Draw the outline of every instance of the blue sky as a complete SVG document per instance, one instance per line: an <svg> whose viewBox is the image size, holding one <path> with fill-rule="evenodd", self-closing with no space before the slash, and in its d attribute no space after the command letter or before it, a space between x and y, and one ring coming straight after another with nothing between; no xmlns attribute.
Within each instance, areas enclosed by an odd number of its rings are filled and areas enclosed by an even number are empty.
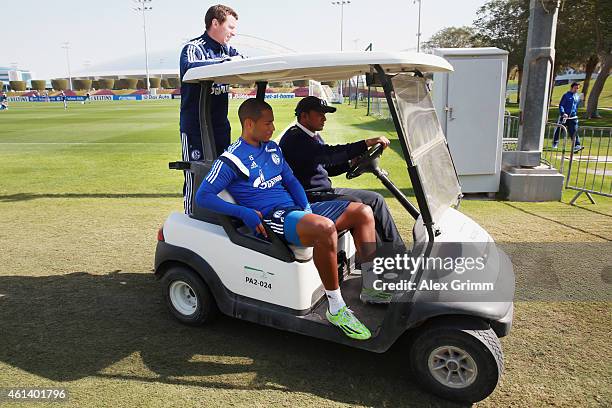
<svg viewBox="0 0 612 408"><path fill-rule="evenodd" d="M15 62L20 67L34 71L37 77L43 79L66 75L66 56L60 45L68 40L71 44L70 59L73 75L88 69L115 67L141 60L144 67L142 16L132 10L135 4L130 0L59 0L51 1L29 0L3 1L2 7L4 40L0 44L0 66L9 66ZM299 51L332 51L340 48L340 7L331 5L331 0L232 0L224 3L234 8L239 15L238 33L262 38ZM351 4L344 7L344 50L362 49L372 41L375 50L402 50L416 47L417 17L418 5L411 0L351 0ZM153 10L146 15L151 66L169 69L176 67L182 42L203 33L205 11L212 3L193 0L152 0ZM423 0L421 29L423 41L440 29L449 26L469 25L474 19L477 10L486 0ZM234 42L235 47L263 44L251 37L237 36Z"/></svg>

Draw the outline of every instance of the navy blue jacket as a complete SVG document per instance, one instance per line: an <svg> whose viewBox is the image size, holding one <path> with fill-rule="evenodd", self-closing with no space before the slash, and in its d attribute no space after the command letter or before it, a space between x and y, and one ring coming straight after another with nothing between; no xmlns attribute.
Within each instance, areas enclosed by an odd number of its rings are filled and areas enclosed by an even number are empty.
<svg viewBox="0 0 612 408"><path fill-rule="evenodd" d="M349 169L349 161L365 152L367 148L366 141L361 141L340 145L325 145L319 135L313 136L309 135L297 125L294 125L283 135L279 145L287 162L306 191L329 191L333 188L329 177L346 173Z"/></svg>
<svg viewBox="0 0 612 408"><path fill-rule="evenodd" d="M187 134L190 150L193 148L202 149L200 135L199 106L201 86L196 83L182 83L183 78L188 69L196 67L219 63L227 60L231 57L240 55L233 47L222 45L204 33L203 35L191 40L183 47L180 58L181 97L180 118L180 131ZM228 118L228 100L229 84L214 84L212 89L211 112L211 120L217 148L217 154L221 154L230 143L230 124Z"/></svg>
<svg viewBox="0 0 612 408"><path fill-rule="evenodd" d="M559 104L559 109L560 115L566 114L570 117L574 117L577 116L577 108L580 101L580 97L578 93L572 93L570 90L563 95Z"/></svg>

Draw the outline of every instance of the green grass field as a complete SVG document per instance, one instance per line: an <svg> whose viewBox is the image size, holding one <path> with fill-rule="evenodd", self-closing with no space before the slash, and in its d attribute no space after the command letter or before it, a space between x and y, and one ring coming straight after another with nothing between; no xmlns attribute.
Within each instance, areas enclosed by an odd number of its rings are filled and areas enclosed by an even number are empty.
<svg viewBox="0 0 612 408"><path fill-rule="evenodd" d="M0 369L0 387L62 387L68 389L70 407L301 406L456 406L418 390L406 368L407 352L401 343L382 356L226 318L203 328L184 327L169 315L152 272L156 232L170 211L182 211L182 174L167 169L167 162L180 158L177 100L143 102L100 102L89 105L71 104L67 112L60 104L11 103L9 111L0 112ZM489 407L580 406L608 406L612 405L610 328L612 323L610 261L612 234L612 200L596 196L597 204L592 206L583 196L574 207L567 204L574 192L566 191L562 202L534 203L464 200L460 209L481 224L511 253L517 277L517 298L513 331L502 340L507 370L495 393L477 406ZM337 114L330 115L324 133L329 144L384 134L393 140L392 148L382 156L382 164L396 184L412 197L409 181L390 122L364 116L364 110L341 106ZM405 240L411 239L412 220L387 193L386 197ZM273 101L278 132L291 122L295 101ZM385 191L374 177L366 175L350 182L340 176L333 181L337 185ZM229 112L235 124L237 104L232 103Z"/></svg>

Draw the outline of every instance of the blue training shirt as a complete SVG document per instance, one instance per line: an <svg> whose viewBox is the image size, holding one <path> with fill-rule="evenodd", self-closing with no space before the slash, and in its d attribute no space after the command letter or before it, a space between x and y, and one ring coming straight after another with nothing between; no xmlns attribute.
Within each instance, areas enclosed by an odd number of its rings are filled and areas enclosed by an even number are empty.
<svg viewBox="0 0 612 408"><path fill-rule="evenodd" d="M561 100L559 104L559 110L561 115L566 114L570 117L577 116L577 108L580 101L580 97L578 93L572 93L570 90L563 95Z"/></svg>
<svg viewBox="0 0 612 408"><path fill-rule="evenodd" d="M182 83L183 78L188 69L196 67L219 63L227 60L232 57L241 55L231 46L221 44L211 38L208 34L204 33L203 35L189 41L182 50L180 58L181 97L180 118L180 131L192 135L198 135L194 142L199 143L200 128L199 117L199 104L201 87L199 83ZM221 134L229 136L230 132L230 124L227 118L228 110L228 100L229 84L214 84L212 89L211 112L211 119L214 135Z"/></svg>
<svg viewBox="0 0 612 408"><path fill-rule="evenodd" d="M196 194L196 201L199 206L229 215L242 216L237 209L231 210L231 204L221 204L217 199L217 194L225 188L240 206L259 211L265 216L276 208L283 208L297 206L304 208L309 207L305 192L282 155L280 147L273 141L263 142L256 148L240 138L235 142L214 162L210 171L202 182Z"/></svg>

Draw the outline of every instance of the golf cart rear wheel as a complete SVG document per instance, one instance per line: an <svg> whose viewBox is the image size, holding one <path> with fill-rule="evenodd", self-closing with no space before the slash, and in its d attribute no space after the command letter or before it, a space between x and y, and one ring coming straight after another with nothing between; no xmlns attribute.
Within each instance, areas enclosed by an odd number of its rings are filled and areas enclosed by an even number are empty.
<svg viewBox="0 0 612 408"><path fill-rule="evenodd" d="M169 269L164 276L162 281L163 285L163 290L167 305L174 316L183 323L191 325L201 325L213 320L218 315L218 309L215 301L206 283L194 271L189 268L181 266L176 266Z"/></svg>
<svg viewBox="0 0 612 408"><path fill-rule="evenodd" d="M503 355L499 340L493 330L462 330L447 328L432 328L424 331L415 338L410 355L411 368L417 381L432 393L446 399L456 401L473 403L484 399L494 391L503 371Z"/></svg>

